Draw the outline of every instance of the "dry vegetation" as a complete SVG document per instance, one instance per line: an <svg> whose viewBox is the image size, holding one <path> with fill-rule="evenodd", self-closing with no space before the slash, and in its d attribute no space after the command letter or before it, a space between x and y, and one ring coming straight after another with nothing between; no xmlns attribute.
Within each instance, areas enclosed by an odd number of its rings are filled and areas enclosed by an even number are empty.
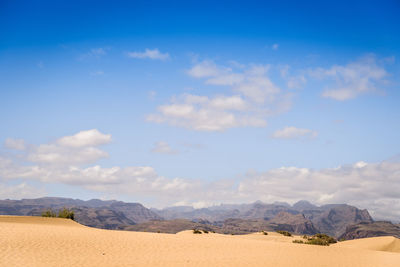
<svg viewBox="0 0 400 267"><path fill-rule="evenodd" d="M314 245L328 246L331 244L337 243L337 240L334 238L325 234L324 234L318 233L320 234L316 234L310 237L306 235L303 236L303 239L305 239L305 241L301 240L293 240L293 243L307 244Z"/></svg>

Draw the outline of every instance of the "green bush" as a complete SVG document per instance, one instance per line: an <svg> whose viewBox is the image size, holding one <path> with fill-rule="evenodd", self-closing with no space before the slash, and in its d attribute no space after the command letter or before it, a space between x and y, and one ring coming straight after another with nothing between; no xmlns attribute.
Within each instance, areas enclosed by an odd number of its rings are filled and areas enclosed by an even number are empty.
<svg viewBox="0 0 400 267"><path fill-rule="evenodd" d="M42 213L42 217L56 217L56 213L50 209L47 210L43 212Z"/></svg>
<svg viewBox="0 0 400 267"><path fill-rule="evenodd" d="M65 208L63 208L63 209L59 211L58 217L61 218L71 219L74 220L74 212L72 210Z"/></svg>
<svg viewBox="0 0 400 267"><path fill-rule="evenodd" d="M314 245L329 246L329 244L326 240L318 238L314 238L316 239L311 239L304 243L307 244Z"/></svg>
<svg viewBox="0 0 400 267"><path fill-rule="evenodd" d="M292 236L292 234L290 232L286 231L282 231L278 230L277 233L279 233L285 236Z"/></svg>
<svg viewBox="0 0 400 267"><path fill-rule="evenodd" d="M202 231L206 234L210 233L208 232L210 231L204 230Z"/></svg>
<svg viewBox="0 0 400 267"><path fill-rule="evenodd" d="M307 244L316 245L329 246L330 244L337 243L336 239L328 235L319 233L320 234L316 234L313 236L308 238L306 242L304 243Z"/></svg>
<svg viewBox="0 0 400 267"><path fill-rule="evenodd" d="M337 243L336 239L332 237L325 234L324 234L318 233L320 234L316 234L312 237L322 239L327 241L330 244Z"/></svg>
<svg viewBox="0 0 400 267"><path fill-rule="evenodd" d="M264 231L262 231L263 235L268 235L268 232Z"/></svg>
<svg viewBox="0 0 400 267"><path fill-rule="evenodd" d="M310 237L309 237L306 235L303 236L303 239L306 239L306 241L300 240L294 240L291 242L296 243L307 244L314 245L329 246L329 245L337 242L335 238L332 237L325 234L316 234Z"/></svg>

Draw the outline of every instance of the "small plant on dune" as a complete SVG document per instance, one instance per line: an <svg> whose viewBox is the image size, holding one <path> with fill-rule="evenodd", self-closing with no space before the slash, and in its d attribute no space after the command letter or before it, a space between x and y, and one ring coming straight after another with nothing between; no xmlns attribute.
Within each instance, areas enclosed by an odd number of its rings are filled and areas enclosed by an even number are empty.
<svg viewBox="0 0 400 267"><path fill-rule="evenodd" d="M71 219L74 220L74 212L72 210L65 208L63 208L63 209L59 211L58 217L61 218Z"/></svg>
<svg viewBox="0 0 400 267"><path fill-rule="evenodd" d="M202 232L201 231L197 229L193 229L193 234L202 234Z"/></svg>
<svg viewBox="0 0 400 267"><path fill-rule="evenodd" d="M329 246L329 245L337 242L335 238L332 237L325 234L319 234L321 233L317 234L316 234L310 237L309 237L305 235L302 237L308 241L296 240L294 240L293 243L298 243L314 245Z"/></svg>
<svg viewBox="0 0 400 267"><path fill-rule="evenodd" d="M318 238L313 238L305 242L305 244L315 245L328 246L329 246L329 243L325 240Z"/></svg>
<svg viewBox="0 0 400 267"><path fill-rule="evenodd" d="M262 231L263 236L264 235L268 235L268 232L264 231Z"/></svg>
<svg viewBox="0 0 400 267"><path fill-rule="evenodd" d="M56 217L56 213L50 209L47 210L43 212L42 213L42 217Z"/></svg>
<svg viewBox="0 0 400 267"><path fill-rule="evenodd" d="M324 240L329 244L337 243L337 240L334 238L328 235L319 233L317 234L315 234L312 238L316 239L320 239Z"/></svg>
<svg viewBox="0 0 400 267"><path fill-rule="evenodd" d="M289 232L287 231L282 231L278 230L277 233L279 233L285 236L288 236L289 237L293 235Z"/></svg>
<svg viewBox="0 0 400 267"><path fill-rule="evenodd" d="M206 234L210 233L208 232L210 231L204 230L202 231Z"/></svg>
<svg viewBox="0 0 400 267"><path fill-rule="evenodd" d="M341 238L337 241L342 242L347 240L345 238Z"/></svg>

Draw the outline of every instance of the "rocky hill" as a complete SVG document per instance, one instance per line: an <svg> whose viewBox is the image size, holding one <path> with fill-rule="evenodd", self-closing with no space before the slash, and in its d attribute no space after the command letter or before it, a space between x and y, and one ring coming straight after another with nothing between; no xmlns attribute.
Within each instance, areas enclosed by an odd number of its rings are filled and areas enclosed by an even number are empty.
<svg viewBox="0 0 400 267"><path fill-rule="evenodd" d="M357 224L348 226L345 232L339 238L347 240L354 239L371 237L382 236L394 236L400 239L400 226L387 221L377 221L375 222L364 222Z"/></svg>
<svg viewBox="0 0 400 267"><path fill-rule="evenodd" d="M314 214L314 216L311 220L316 228L319 229L320 232L337 237L341 236L346 230L346 227L350 225L355 224L362 222L374 222L367 210L361 210L355 207L344 204L342 205L330 205L322 206L321 209L323 212L317 215Z"/></svg>
<svg viewBox="0 0 400 267"><path fill-rule="evenodd" d="M275 229L278 230L283 230L295 233L306 234L313 235L319 232L315 227L311 221L305 218L304 214L296 214L296 215L286 212L281 212L267 222Z"/></svg>
<svg viewBox="0 0 400 267"><path fill-rule="evenodd" d="M338 237L346 233L348 226L361 223L369 223L373 221L367 210L362 210L346 204L337 204L317 206L303 200L296 203L292 206L287 203L279 202L268 204L259 201L248 204L226 204L200 209L186 206L161 209L149 209L138 203L128 203L114 200L106 201L95 199L85 201L77 199L46 197L48 198L13 200L0 200L0 214L7 215L35 215L40 216L44 210L49 209L56 211L64 207L72 209L75 213L75 220L85 225L100 228L170 232L191 229L200 225L221 233L247 233L265 230L285 230L300 234L314 234L319 232Z"/></svg>
<svg viewBox="0 0 400 267"><path fill-rule="evenodd" d="M320 207L312 204L307 201L303 200L296 203L292 206L284 202L268 204L258 201L252 204L232 205L223 205L200 209L194 209L190 207L176 207L159 210L153 209L154 212L167 219L182 219L193 220L200 219L209 221L213 223L223 222L228 219L239 219L251 221L258 220L267 221L276 225L294 232L306 234L316 232L322 232L333 236L338 237L344 233L348 225L356 224L362 222L372 222L372 219L367 210L361 210L355 207L344 204L337 204L325 205ZM281 216L275 217L279 214L285 214L285 216Z"/></svg>
<svg viewBox="0 0 400 267"><path fill-rule="evenodd" d="M129 225L146 222L152 220L158 220L162 219L160 216L138 203L127 203L119 201L104 201L96 199L85 201L77 199L61 198L55 198L50 198L29 199L17 200L0 200L0 215L26 215L41 216L42 212L48 209L56 211L64 207L72 209L75 214L75 220L81 224L93 227L109 229L115 229L121 225Z"/></svg>

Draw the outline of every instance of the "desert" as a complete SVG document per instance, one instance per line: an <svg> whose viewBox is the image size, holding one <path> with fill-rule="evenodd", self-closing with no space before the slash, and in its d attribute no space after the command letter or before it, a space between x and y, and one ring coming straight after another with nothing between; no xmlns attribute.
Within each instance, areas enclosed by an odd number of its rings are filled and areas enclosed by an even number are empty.
<svg viewBox="0 0 400 267"><path fill-rule="evenodd" d="M22 216L0 216L0 266L7 266L361 266L398 266L400 261L400 240L391 236L367 238L341 242L328 246L318 246L292 243L298 236L287 237L271 231L266 235L259 233L244 235L225 235L213 233L194 234L189 230L175 234L136 232L98 229L81 225L70 219Z"/></svg>
<svg viewBox="0 0 400 267"><path fill-rule="evenodd" d="M367 1L267 0L204 1L138 0L106 1L0 0L0 267L112 267L116 266L293 267L371 267L400 266L400 0Z"/></svg>

